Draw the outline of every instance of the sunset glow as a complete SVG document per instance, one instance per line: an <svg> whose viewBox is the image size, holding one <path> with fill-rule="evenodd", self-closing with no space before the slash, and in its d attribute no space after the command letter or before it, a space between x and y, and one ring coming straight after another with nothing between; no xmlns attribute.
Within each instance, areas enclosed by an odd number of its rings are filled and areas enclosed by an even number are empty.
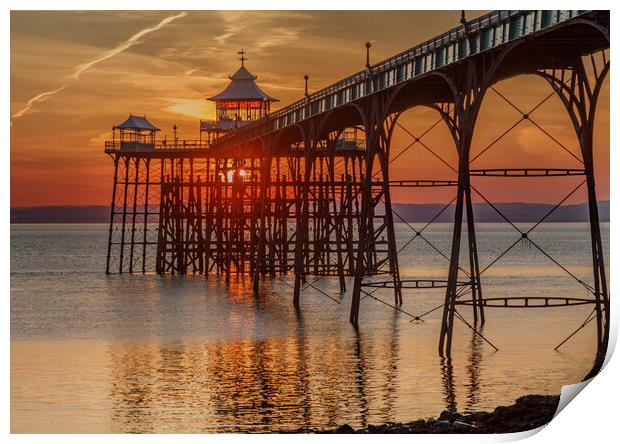
<svg viewBox="0 0 620 444"><path fill-rule="evenodd" d="M228 77L238 68L237 51L245 47L249 67L263 89L281 101L272 105L275 110L304 96L304 74L310 74L309 88L311 92L361 69L365 61L364 41L373 40L371 58L374 63L459 24L459 12L298 12L260 11L166 12L12 12L11 17L11 206L109 204L112 164L103 152L103 142L111 137L111 126L122 121L130 113L145 115L162 130L157 139L172 139L172 126L177 125L179 139L199 139L199 119L214 119L215 107L205 99L222 90L229 82ZM499 159L532 166L567 165L572 159L529 122L520 122L511 135L475 162L487 168ZM495 94L489 94L483 106L473 143L478 151L517 121L520 116ZM598 198L609 198L609 86L606 82L599 103L595 141ZM421 146L409 149L393 166L393 178L448 178L453 172ZM578 150L571 124L558 99L554 97L534 112L538 123L570 149ZM502 82L496 86L524 109L534 107L550 90L542 79L523 77ZM507 182L492 187L493 198L500 201L558 202L562 193L540 183L520 191ZM439 117L427 108L407 111L400 121L413 134L423 134ZM456 160L448 130L441 124L425 135L423 141L446 159ZM440 190L428 193L404 189L393 193L396 202L442 202L449 195ZM411 143L412 137L404 131L397 131L392 152L396 153ZM578 195L572 201L584 201L586 196ZM472 18L481 12L469 11Z"/></svg>
<svg viewBox="0 0 620 444"><path fill-rule="evenodd" d="M339 10L317 11L24 10L10 9L10 216L8 277L10 326L10 434L39 435L44 433L141 434L281 434L305 436L312 434L454 434L531 436L544 428L576 393L604 369L614 346L611 292L610 112L612 19L610 10ZM575 420L576 428L611 436L606 406L599 403Z"/></svg>

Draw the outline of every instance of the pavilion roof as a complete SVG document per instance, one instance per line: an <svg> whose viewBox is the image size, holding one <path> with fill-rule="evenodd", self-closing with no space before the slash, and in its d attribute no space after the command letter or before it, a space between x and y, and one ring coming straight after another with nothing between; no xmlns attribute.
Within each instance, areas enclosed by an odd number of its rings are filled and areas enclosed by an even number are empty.
<svg viewBox="0 0 620 444"><path fill-rule="evenodd" d="M279 101L265 93L256 83L256 76L252 75L243 65L233 75L228 77L232 80L225 89L217 95L209 98L208 100L214 101L237 100L261 100L271 102Z"/></svg>
<svg viewBox="0 0 620 444"><path fill-rule="evenodd" d="M122 123L114 126L113 129L130 129L141 130L160 131L160 129L151 124L146 118L146 116L137 116L130 114L128 118Z"/></svg>

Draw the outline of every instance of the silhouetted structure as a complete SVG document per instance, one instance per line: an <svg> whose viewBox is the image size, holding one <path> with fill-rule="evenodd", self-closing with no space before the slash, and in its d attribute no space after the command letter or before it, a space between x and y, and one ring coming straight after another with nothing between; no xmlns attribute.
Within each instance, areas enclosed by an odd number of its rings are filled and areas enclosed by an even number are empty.
<svg viewBox="0 0 620 444"><path fill-rule="evenodd" d="M200 124L201 140L204 134L209 142L213 142L219 136L248 123L264 117L270 112L271 103L279 101L263 92L256 82L257 77L250 73L244 65L246 59L243 50L239 52L240 56L241 66L230 78L231 82L222 92L208 99L216 104L216 119L212 121L201 120Z"/></svg>
<svg viewBox="0 0 620 444"><path fill-rule="evenodd" d="M200 129L210 134L205 140L176 142L172 146L150 139L144 142L137 124L138 150L115 140L105 145L115 164L107 272L218 273L229 279L232 273L251 273L257 292L260 276L295 273L293 300L298 307L302 284L309 275L339 277L341 292L346 292L345 276L354 277L350 321L358 324L360 301L382 287L394 290L394 308L399 309L404 289L445 288L439 352L450 356L455 319L461 321L487 341L475 327L484 323L486 307L552 307L588 304L594 308L584 325L596 320L598 339L595 373L602 364L607 347L609 328L609 302L595 190L592 138L597 98L609 68L609 11L497 11L467 22L446 33L371 66L368 43L366 68L269 115L272 98L263 92L243 64L224 91L216 96L217 121ZM593 283L583 282L550 256L529 237L529 233L512 224L521 238L539 249L587 290L588 297L550 296L484 298L479 278L484 271L479 263L473 214L471 177L490 177L533 177L582 176L588 193L592 252ZM524 74L538 75L546 80L563 103L573 123L581 152L576 158L584 167L576 169L538 168L472 169L470 149L478 114L486 93L500 80ZM434 279L400 279L390 189L397 187L455 187L456 208L448 275ZM436 109L450 130L459 158L456 180L389 180L390 144L401 113L418 105ZM469 305L474 318L470 324L458 310ZM527 120L532 117L504 97ZM463 243L468 263L460 264ZM483 195L479 195L501 215Z"/></svg>

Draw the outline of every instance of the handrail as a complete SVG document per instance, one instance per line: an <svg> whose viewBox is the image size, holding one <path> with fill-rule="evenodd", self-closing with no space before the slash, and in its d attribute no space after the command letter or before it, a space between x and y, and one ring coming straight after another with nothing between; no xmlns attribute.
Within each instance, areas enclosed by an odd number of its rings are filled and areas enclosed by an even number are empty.
<svg viewBox="0 0 620 444"><path fill-rule="evenodd" d="M463 24L453 28L439 35L336 82L260 119L245 125L218 138L213 144L216 145L253 130L284 117L292 115L306 108L310 109L312 105L332 94L343 92L351 86L360 84L369 80L373 81L380 75L391 69L402 67L404 63L409 63L422 56L433 55L437 51L462 42L470 43L469 36L475 35L479 38L481 31L508 23L513 19L533 17L533 22L526 28L524 19L521 30L516 33L516 37L510 35L510 30L507 36L502 35L499 43L493 43L482 49L479 41L476 50L470 53L469 48L465 48L463 57L460 53L448 63L433 66L419 73L412 74L407 78L395 82L389 86L404 82L420 75L459 61L488 49L494 48L512 40L571 19L588 11L559 10L549 11L520 11L494 11L467 22L467 31ZM374 93L383 88L376 88L372 85L370 93L362 94L358 97L329 107L329 109L334 109ZM305 113L302 118L292 123L285 122L283 126L275 129L282 129L307 118L317 113ZM550 23L544 23L546 16ZM276 131L267 129L267 132Z"/></svg>
<svg viewBox="0 0 620 444"><path fill-rule="evenodd" d="M105 151L138 151L161 150L197 149L207 149L211 146L209 142L205 140L184 140L168 141L164 140L151 143L147 143L135 141L127 141L109 140L105 142Z"/></svg>

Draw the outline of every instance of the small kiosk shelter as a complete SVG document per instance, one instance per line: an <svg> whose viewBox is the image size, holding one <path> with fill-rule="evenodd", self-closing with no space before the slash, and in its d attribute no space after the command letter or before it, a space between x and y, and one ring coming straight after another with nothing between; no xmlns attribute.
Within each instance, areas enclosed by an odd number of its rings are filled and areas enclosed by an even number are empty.
<svg viewBox="0 0 620 444"><path fill-rule="evenodd" d="M155 149L155 135L160 129L156 127L147 120L145 116L136 116L131 114L123 123L113 126L113 142L116 147L117 143L121 150L132 150Z"/></svg>

